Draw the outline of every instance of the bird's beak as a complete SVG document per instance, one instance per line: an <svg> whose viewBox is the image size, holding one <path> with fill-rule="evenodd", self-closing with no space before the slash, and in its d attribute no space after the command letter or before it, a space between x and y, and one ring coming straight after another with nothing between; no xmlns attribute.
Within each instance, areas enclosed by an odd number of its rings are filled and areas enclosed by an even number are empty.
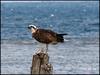
<svg viewBox="0 0 100 75"><path fill-rule="evenodd" d="M31 27L28 27L28 29L31 29Z"/></svg>

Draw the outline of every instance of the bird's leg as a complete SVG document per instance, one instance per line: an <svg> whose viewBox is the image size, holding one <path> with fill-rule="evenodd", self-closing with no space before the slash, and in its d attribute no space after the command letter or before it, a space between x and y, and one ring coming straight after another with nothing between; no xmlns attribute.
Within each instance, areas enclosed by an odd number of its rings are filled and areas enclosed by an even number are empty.
<svg viewBox="0 0 100 75"><path fill-rule="evenodd" d="M48 44L46 44L46 53L48 50Z"/></svg>

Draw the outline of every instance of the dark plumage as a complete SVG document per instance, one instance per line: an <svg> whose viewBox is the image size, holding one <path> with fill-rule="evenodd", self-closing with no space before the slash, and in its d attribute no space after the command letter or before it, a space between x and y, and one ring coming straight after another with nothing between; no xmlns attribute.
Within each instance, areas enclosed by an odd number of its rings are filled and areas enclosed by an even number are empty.
<svg viewBox="0 0 100 75"><path fill-rule="evenodd" d="M42 43L44 43L48 45L48 44L52 43L53 44L57 44L59 42L64 42L64 40L63 36L68 34L59 34L50 30L44 29L37 29L36 26L31 25L27 28L31 29L32 35L32 37L36 39L38 41Z"/></svg>
<svg viewBox="0 0 100 75"><path fill-rule="evenodd" d="M58 34L50 30L40 29L36 29L38 30L34 33L32 33L32 37L33 37L38 41L42 43L48 44L51 43L64 42L63 35L66 35L64 34Z"/></svg>

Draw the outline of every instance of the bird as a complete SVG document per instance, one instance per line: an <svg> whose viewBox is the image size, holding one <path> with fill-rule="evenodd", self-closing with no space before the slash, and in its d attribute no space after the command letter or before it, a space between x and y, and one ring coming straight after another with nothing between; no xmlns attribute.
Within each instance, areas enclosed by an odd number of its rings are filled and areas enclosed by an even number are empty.
<svg viewBox="0 0 100 75"><path fill-rule="evenodd" d="M62 36L67 35L69 34L59 34L53 31L48 29L44 29L38 28L34 25L29 25L28 28L31 32L32 34L32 38L33 38L39 42L42 43L46 44L46 53L48 50L48 44L56 44L60 42L61 43L65 42L64 41L64 37Z"/></svg>

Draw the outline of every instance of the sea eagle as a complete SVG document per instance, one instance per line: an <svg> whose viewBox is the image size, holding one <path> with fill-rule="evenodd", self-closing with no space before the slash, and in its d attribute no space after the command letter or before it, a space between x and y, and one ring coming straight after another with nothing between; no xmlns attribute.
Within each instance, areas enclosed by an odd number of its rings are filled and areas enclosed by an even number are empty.
<svg viewBox="0 0 100 75"><path fill-rule="evenodd" d="M38 42L46 44L46 53L48 49L48 44L51 44L49 43L53 44L57 44L59 42L64 42L64 40L63 36L68 34L59 34L55 32L51 31L53 30L44 29L40 29L38 28L34 25L29 25L28 28L29 29L31 30L32 36L32 37L38 41Z"/></svg>

